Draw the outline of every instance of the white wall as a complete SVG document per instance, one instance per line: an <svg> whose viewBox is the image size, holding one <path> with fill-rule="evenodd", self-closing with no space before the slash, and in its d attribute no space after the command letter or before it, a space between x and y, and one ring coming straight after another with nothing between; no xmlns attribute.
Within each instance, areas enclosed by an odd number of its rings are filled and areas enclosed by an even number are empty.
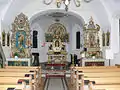
<svg viewBox="0 0 120 90"><path fill-rule="evenodd" d="M103 31L106 31L106 29L110 29L111 33L112 33L111 38L111 44L110 48L106 51L107 55L106 57L112 59L114 57L114 53L117 53L119 49L119 44L118 33L118 29L117 29L114 27L112 27L118 25L114 23L114 20L112 23L112 15L116 10L117 5L110 0L110 2L109 2L106 0L93 0L92 2L87 4L82 2L81 1L81 6L80 8L76 8L75 5L74 6L72 2L69 7L69 12L73 12L79 15L83 18L86 23L89 21L90 16L92 16L95 22L96 23L100 25ZM13 21L16 15L17 15L21 12L25 13L28 17L30 19L34 16L39 17L35 15L41 12L48 10L52 10L56 9L55 3L53 3L49 6L44 5L41 0L32 1L34 0L14 0L14 2L11 2L10 6L7 10L5 14L4 14L2 19L4 24L9 27ZM47 30L47 28L49 25L45 27L43 27L43 24L39 22L36 23L40 24L38 29L42 30L41 32L45 30ZM65 9L63 7L59 9L57 11ZM70 45L69 48L76 46ZM44 41L41 37L41 41L40 43ZM10 49L8 49L4 48L6 49L5 52ZM5 56L7 57L10 55L8 54ZM72 29L71 28L70 25L68 28ZM115 7L113 7L111 8L110 5ZM118 59L118 57L116 60L117 63ZM43 21L41 22L45 22L45 23L47 22ZM71 32L74 30L70 31ZM108 4L109 3L111 4Z"/></svg>

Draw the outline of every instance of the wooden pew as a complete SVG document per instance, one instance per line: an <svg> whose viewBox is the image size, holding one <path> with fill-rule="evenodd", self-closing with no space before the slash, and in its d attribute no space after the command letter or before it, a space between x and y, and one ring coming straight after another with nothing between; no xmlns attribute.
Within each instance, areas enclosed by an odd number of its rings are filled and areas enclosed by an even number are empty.
<svg viewBox="0 0 120 90"><path fill-rule="evenodd" d="M13 72L20 73L24 72L28 73L29 72L36 72L36 75L35 73L36 76L33 76L37 78L37 77L41 78L40 73L39 75L39 70L37 69L31 69L28 68L24 69L0 69L0 72Z"/></svg>
<svg viewBox="0 0 120 90"><path fill-rule="evenodd" d="M0 69L0 74L2 72L3 73L4 72L4 74L3 74L0 76L4 75L6 73L5 72L9 73L7 72L11 73L12 72L15 72L15 73L13 74L9 76L19 76L21 76L22 75L23 77L23 73L30 74L31 74L30 71L34 72L32 71L37 72L37 75L33 75L36 76L33 78L37 77L36 81L37 80L36 84L37 83L36 85L35 83L35 87L39 84L40 86L41 82L41 67L40 66L38 67L33 67L19 66L7 66L3 69ZM8 76L10 75L5 75L6 76ZM17 74L14 74L16 73L17 73ZM19 75L18 73L20 73ZM32 74L33 74L33 73L32 72ZM35 81L34 80L34 82L35 82Z"/></svg>
<svg viewBox="0 0 120 90"><path fill-rule="evenodd" d="M89 66L87 67L71 67L71 76L75 75L76 71L87 72L109 72L113 71L118 72L120 71L120 68L116 67L118 66Z"/></svg>
<svg viewBox="0 0 120 90"><path fill-rule="evenodd" d="M0 76L13 76L11 77L16 76L18 76L16 77L20 76L24 77L26 75L24 74L34 75L34 80L32 80L33 84L34 84L34 88L37 88L38 84L40 87L41 83L41 75L39 75L41 73L37 73L38 75L36 75L36 74L36 70L38 72L39 70L35 68L31 68L25 67L26 68L21 67L23 68L16 68L18 69L12 68L5 69L4 67L4 69L0 69L0 73L2 73ZM31 71L35 71L35 72L29 72ZM11 73L11 74L10 75L10 73Z"/></svg>
<svg viewBox="0 0 120 90"><path fill-rule="evenodd" d="M120 84L120 77L106 77L94 78L85 78L84 76L84 80L95 81L95 84L112 84L110 83L115 84L117 84L115 83ZM81 80L80 79L80 81L81 81Z"/></svg>
<svg viewBox="0 0 120 90"><path fill-rule="evenodd" d="M20 71L18 72L27 71L25 72L30 71L36 71L38 76L41 78L41 67L40 66L38 67L32 67L28 66L30 67L22 66L12 66L14 67L10 66L6 66L5 69L6 67L7 71ZM5 70L0 70L0 71L4 71Z"/></svg>
<svg viewBox="0 0 120 90"><path fill-rule="evenodd" d="M91 83L90 82L88 88L89 86L89 90L120 90L120 84L94 84L94 85Z"/></svg>
<svg viewBox="0 0 120 90"><path fill-rule="evenodd" d="M23 77L31 75L35 75L36 77L35 73L36 74L35 72L0 72L0 77ZM34 86L34 88L37 88L37 85L39 85L39 83L37 79L39 78L34 77L34 80L32 77L32 83Z"/></svg>
<svg viewBox="0 0 120 90"><path fill-rule="evenodd" d="M72 77L72 82L74 80L77 86L76 85L76 90L79 90L79 85L83 85L81 86L85 85L81 83L85 82L83 81L86 80L94 81L98 84L101 84L106 83L106 84L114 82L112 83L120 83L120 77L119 79L120 75L119 73L120 69L117 67L89 67L91 68L86 67L82 68L84 67L77 67L77 68L76 70L76 66L73 70L73 73L70 75L74 75ZM79 80L79 76L77 75L80 75L81 79L84 79L82 80ZM106 79L106 77L110 77L112 79ZM101 80L96 78L101 77L102 77ZM77 73L80 71L80 74ZM115 72L118 71L117 73Z"/></svg>
<svg viewBox="0 0 120 90"><path fill-rule="evenodd" d="M41 66L5 66L6 69L12 69L12 71L16 71L16 69L19 69L19 71L23 71L24 68L24 72L25 70L29 70L29 71L36 71L37 72L37 76L39 81L41 83L41 75L42 75L42 72L41 72ZM10 70L8 70L9 72ZM15 69L15 70L14 70ZM21 70L20 69L21 69Z"/></svg>
<svg viewBox="0 0 120 90"><path fill-rule="evenodd" d="M36 73L34 72L19 72L21 73L17 72L0 72L0 77L4 77L2 76L7 77L16 77L23 76L24 77L28 75L33 75L35 80L36 78Z"/></svg>
<svg viewBox="0 0 120 90"><path fill-rule="evenodd" d="M41 74L41 66L33 67L35 66L5 66L6 69L27 69L32 70L36 70L40 73L38 74Z"/></svg>
<svg viewBox="0 0 120 90"><path fill-rule="evenodd" d="M19 87L17 85L19 80L28 80L29 81L29 85L24 85L26 84L23 85L24 87L29 86L28 90L33 90L32 87L32 80L31 82L32 77L0 77L0 83L1 87L6 88L10 88L6 85L13 85L16 87L14 88ZM23 82L25 81L20 81ZM22 88L21 86L20 88ZM15 85L16 85L17 86L15 86Z"/></svg>
<svg viewBox="0 0 120 90"><path fill-rule="evenodd" d="M120 72L83 72L83 73L81 73L81 74L84 74L84 77L94 77L95 78L95 77L120 77ZM79 73L80 74L80 73Z"/></svg>
<svg viewBox="0 0 120 90"><path fill-rule="evenodd" d="M83 69L80 67L75 68L77 67L75 67L71 69L71 82L73 85L74 81L74 77L76 77L76 72L79 71L84 73L88 73L92 72L96 73L103 72L120 72L120 68L112 67L114 68L110 67L106 66L108 67L103 68L105 67L99 68L101 67L93 67L95 68L91 67L90 68L86 67L88 68L83 68Z"/></svg>
<svg viewBox="0 0 120 90"><path fill-rule="evenodd" d="M114 85L112 84L117 85L119 84L120 87L120 76L118 77L112 77L114 76L110 77L106 77L102 76L100 78L100 75L98 79L98 77L91 77L93 78L81 76L81 75L80 73L80 77L79 79L79 74L78 72L76 79L77 77L76 82L76 90L79 90L80 87L83 88L84 88L84 80L86 80L90 82L94 82L93 81L95 82L94 86L93 84L90 84L89 86L89 90L94 90L94 87L95 85L96 87L96 89L95 90L100 89L110 90L107 88L97 88L96 84L97 85ZM111 88L111 90L116 90L113 86L114 89ZM91 86L90 87L90 85L91 85ZM93 87L92 88L92 86L93 86ZM82 89L82 90L83 90L84 89Z"/></svg>
<svg viewBox="0 0 120 90"><path fill-rule="evenodd" d="M26 86L25 82L22 82L22 84L6 84L0 85L0 90L7 90L9 88L14 88L24 90L26 90Z"/></svg>

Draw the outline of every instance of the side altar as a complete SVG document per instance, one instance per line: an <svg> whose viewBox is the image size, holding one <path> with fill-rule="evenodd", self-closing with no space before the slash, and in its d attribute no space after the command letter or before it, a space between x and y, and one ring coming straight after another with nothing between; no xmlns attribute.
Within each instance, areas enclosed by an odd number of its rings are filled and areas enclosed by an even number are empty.
<svg viewBox="0 0 120 90"><path fill-rule="evenodd" d="M11 40L11 55L10 57L12 58L7 59L8 66L9 65L15 65L26 66L30 66L31 64L31 52L30 54L31 48L31 40L30 29L29 24L28 17L22 13L20 13L17 17L16 15L14 22L12 24L12 28L11 33L12 31Z"/></svg>
<svg viewBox="0 0 120 90"><path fill-rule="evenodd" d="M93 18L91 16L89 23L90 24L85 24L84 27L83 31L84 35L84 51L81 53L84 54L84 59L82 59L82 66L104 66L105 64L103 57L103 53L101 47L102 49L102 46L100 42L102 42L101 39L102 41L100 34L101 36L100 31L100 26L98 24L94 24Z"/></svg>
<svg viewBox="0 0 120 90"><path fill-rule="evenodd" d="M65 26L59 23L55 23L51 25L48 30L45 34L46 39L47 40L45 41L50 43L48 49L48 54L47 52L48 58L48 64L65 64L67 60L67 57L66 44L69 40L68 41L69 35L66 30Z"/></svg>

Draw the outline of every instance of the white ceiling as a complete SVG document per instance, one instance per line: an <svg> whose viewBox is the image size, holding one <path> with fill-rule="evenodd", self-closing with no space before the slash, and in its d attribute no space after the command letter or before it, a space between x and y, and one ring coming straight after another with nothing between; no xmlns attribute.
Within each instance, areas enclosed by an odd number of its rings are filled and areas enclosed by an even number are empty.
<svg viewBox="0 0 120 90"><path fill-rule="evenodd" d="M88 5L88 8L94 11L97 17L97 19L98 17L100 21L101 19L101 23L104 25L109 22L104 22L103 20L104 20L108 21L105 19L108 17L107 14L111 14L111 17L113 13L117 11L119 11L120 13L120 0L93 0L89 3L85 4L82 2L81 1L81 6L87 7ZM6 6L10 4L7 3L10 3L12 1L12 3L10 7L8 9L7 14L5 14L6 16L4 17L8 17L11 18L10 15L13 16L15 16L15 13L19 13L17 12L20 11L24 10L25 7L30 6L28 5L35 2L39 2L40 5L40 1L41 2L44 0L0 0L0 12L6 8L4 7L8 7ZM4 18L6 19L6 22L8 22L8 18ZM101 12L102 14L105 16L101 16ZM84 11L86 8L83 8ZM31 9L34 8L33 6Z"/></svg>

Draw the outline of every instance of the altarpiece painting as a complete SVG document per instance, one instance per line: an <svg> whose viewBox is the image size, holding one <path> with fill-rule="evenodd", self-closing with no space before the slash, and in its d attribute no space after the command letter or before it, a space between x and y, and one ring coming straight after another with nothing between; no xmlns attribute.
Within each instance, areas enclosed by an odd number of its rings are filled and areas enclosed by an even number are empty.
<svg viewBox="0 0 120 90"><path fill-rule="evenodd" d="M49 27L47 32L45 34L46 42L53 42L53 39L55 38L55 34L56 35L60 36L62 42L69 42L69 35L66 31L66 30L65 26L60 23L55 23L51 25L49 26L51 27Z"/></svg>

